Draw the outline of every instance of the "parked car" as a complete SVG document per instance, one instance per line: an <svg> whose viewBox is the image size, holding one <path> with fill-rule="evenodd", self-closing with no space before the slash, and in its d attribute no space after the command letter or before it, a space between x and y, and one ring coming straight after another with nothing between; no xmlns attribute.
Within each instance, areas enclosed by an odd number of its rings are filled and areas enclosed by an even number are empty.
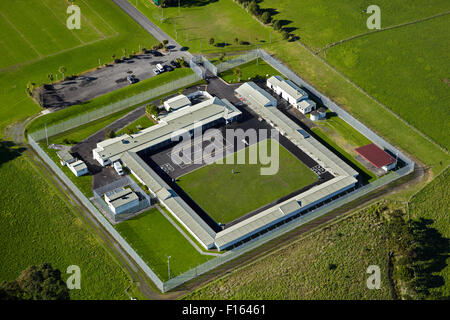
<svg viewBox="0 0 450 320"><path fill-rule="evenodd" d="M159 69L155 68L154 67L153 71L156 75L160 75L158 74L162 73Z"/></svg>
<svg viewBox="0 0 450 320"><path fill-rule="evenodd" d="M170 72L174 70L174 68L168 65L166 65L164 66L165 70Z"/></svg>
<svg viewBox="0 0 450 320"><path fill-rule="evenodd" d="M124 176L124 172L122 166L120 162L116 161L117 162L114 162L113 166L115 170L118 174L122 176L123 174Z"/></svg>
<svg viewBox="0 0 450 320"><path fill-rule="evenodd" d="M132 84L136 82L137 82L137 80L134 75L128 75L127 78L128 83Z"/></svg>

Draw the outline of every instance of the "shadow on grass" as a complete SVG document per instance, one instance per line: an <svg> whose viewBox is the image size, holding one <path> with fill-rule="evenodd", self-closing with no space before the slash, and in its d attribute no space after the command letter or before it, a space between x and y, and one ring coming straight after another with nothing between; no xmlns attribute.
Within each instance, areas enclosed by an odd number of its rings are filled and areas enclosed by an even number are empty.
<svg viewBox="0 0 450 320"><path fill-rule="evenodd" d="M0 166L5 163L10 161L13 160L21 155L26 149L22 147L17 147L15 143L11 141L0 141Z"/></svg>
<svg viewBox="0 0 450 320"><path fill-rule="evenodd" d="M443 277L435 274L444 269L447 265L446 261L449 256L450 248L450 239L446 238L436 229L431 226L435 222L431 219L422 218L411 222L411 231L416 242L413 250L414 260L413 267L415 275L414 284L418 293L424 296L430 296L430 294L435 298L440 299L442 298L447 299L450 297L443 297L435 294L431 294L429 289L434 289L444 287L445 281Z"/></svg>

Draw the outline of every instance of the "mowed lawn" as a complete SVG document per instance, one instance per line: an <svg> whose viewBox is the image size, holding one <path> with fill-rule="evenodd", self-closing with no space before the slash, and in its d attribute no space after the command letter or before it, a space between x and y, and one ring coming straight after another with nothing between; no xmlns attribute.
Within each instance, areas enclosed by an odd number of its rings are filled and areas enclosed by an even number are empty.
<svg viewBox="0 0 450 320"><path fill-rule="evenodd" d="M269 65L264 60L260 59L259 60L255 60L239 66L238 68L242 71L242 74L240 80L242 82L248 81L255 80L256 77L263 78L267 78L274 75L279 75L280 73ZM228 83L235 83L240 82L238 78L234 73L235 68L223 72L218 75Z"/></svg>
<svg viewBox="0 0 450 320"><path fill-rule="evenodd" d="M120 233L141 257L157 275L160 279L164 281L168 280L168 270L167 257L171 255L170 262L171 277L174 277L199 265L214 257L209 255L201 255L177 229L155 208L153 208L131 219L121 222L115 226L116 230Z"/></svg>
<svg viewBox="0 0 450 320"><path fill-rule="evenodd" d="M347 42L327 50L326 54L327 60L347 75L370 94L390 108L404 119L429 136L445 148L450 149L450 142L447 135L450 130L450 93L450 78L448 72L450 68L450 57L449 53L450 41L448 34L450 27L450 15L419 23L378 33Z"/></svg>
<svg viewBox="0 0 450 320"><path fill-rule="evenodd" d="M0 106L0 136L5 128L10 123L38 113L40 109L38 105L28 97L25 90L27 83L32 82L38 85L49 82L47 75L51 73L61 79L61 75L57 70L63 65L66 69L65 75L77 74L97 67L99 59L103 63L111 62L113 53L120 57L124 48L128 52L139 51L139 46L148 48L158 42L143 29L114 3L109 0L80 0L75 2L81 8L81 30L68 30L65 22L68 16L66 12L69 2L62 0L22 0L18 1L10 0L5 0L0 2L0 37L1 41L0 52Z"/></svg>
<svg viewBox="0 0 450 320"><path fill-rule="evenodd" d="M273 175L261 175L261 168L269 166L262 164L259 159L257 164L249 164L249 154L259 151L261 145L267 141L263 141L227 157L224 164L213 163L178 178L177 182L190 197L218 223L228 223L246 214L308 185L318 180L317 176L305 165L277 142L273 140L268 140L268 147L269 151L274 143L279 151L279 171ZM236 163L240 153L245 155L245 164L230 164L234 157Z"/></svg>
<svg viewBox="0 0 450 320"><path fill-rule="evenodd" d="M262 46L281 41L281 35L266 28L258 21L249 16L247 12L232 0L204 1L182 1L182 8L174 7L164 8L164 13L150 1L146 0L137 0L137 8L154 23L184 46L188 47L189 51L193 53L201 52L204 53L234 51L255 49L256 45ZM136 0L128 0L132 4L136 7ZM213 37L214 43L210 45L209 41ZM247 42L249 44L240 44L241 41ZM236 37L238 40L237 44L235 41Z"/></svg>
<svg viewBox="0 0 450 320"><path fill-rule="evenodd" d="M383 234L384 227L377 215L376 211L373 207L361 211L351 217L322 229L315 233L305 236L283 248L227 275L187 295L184 299L189 300L215 299L234 300L269 300L276 299L285 300L309 299L343 300L363 300L367 299L376 300L391 299L387 270L389 249L386 245L386 238ZM365 272L369 265L379 265L381 272L381 290L369 290L366 285L367 278L371 276Z"/></svg>
<svg viewBox="0 0 450 320"><path fill-rule="evenodd" d="M92 233L71 207L63 201L61 193L57 190L44 179L38 169L31 165L24 155L14 159L0 151L0 240L1 244L0 255L0 281L12 280L17 278L21 271L32 265L50 263L61 271L64 281L70 276L66 272L67 266L76 265L81 268L81 290L71 290L71 299L129 299L124 290L132 283L127 274L104 246L103 241Z"/></svg>
<svg viewBox="0 0 450 320"><path fill-rule="evenodd" d="M338 1L320 0L263 0L259 5L264 9L273 8L279 12L272 17L281 21L287 30L300 37L301 41L314 50L322 48L328 44L356 35L372 31L367 28L366 23L371 14L363 12L371 5L379 5L381 12L381 27L383 28L431 16L450 10L449 2L445 0L431 0L426 2L419 0L381 0L374 2L366 0L342 0Z"/></svg>

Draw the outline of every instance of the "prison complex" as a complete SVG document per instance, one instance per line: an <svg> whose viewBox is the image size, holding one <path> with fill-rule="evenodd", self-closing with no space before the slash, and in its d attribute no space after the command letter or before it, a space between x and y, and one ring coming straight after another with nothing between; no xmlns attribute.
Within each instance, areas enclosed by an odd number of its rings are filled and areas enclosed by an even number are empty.
<svg viewBox="0 0 450 320"><path fill-rule="evenodd" d="M319 205L325 201L354 187L358 181L358 173L301 128L276 108L276 99L253 82L247 82L235 90L235 95L244 102L263 119L270 124L318 163L326 170L333 175L332 179L307 190L226 228L216 232L151 168L141 158L137 153L143 150L151 149L155 150L171 142L173 133L191 132L200 126L204 130L220 122L225 123L236 120L242 112L226 100L214 97L198 104L185 107L169 114L161 120L159 124L146 129L135 135L124 135L98 143L93 152L94 159L104 166L120 160L141 183L146 185L155 198L177 219L204 248L208 249L215 248L222 250L249 238L249 237L301 212Z"/></svg>

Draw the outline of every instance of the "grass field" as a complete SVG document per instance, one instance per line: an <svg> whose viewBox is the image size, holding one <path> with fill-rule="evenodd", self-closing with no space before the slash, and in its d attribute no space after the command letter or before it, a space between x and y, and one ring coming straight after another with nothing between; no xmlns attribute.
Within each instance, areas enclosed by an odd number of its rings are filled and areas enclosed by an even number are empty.
<svg viewBox="0 0 450 320"><path fill-rule="evenodd" d="M417 219L422 218L431 220L430 227L434 229L450 242L449 206L450 192L450 171L448 167L445 171L411 199L410 208L412 218ZM445 264L442 264L434 270L433 275L442 277L443 281L443 285L431 290L435 292L440 292L443 297L450 297L450 272L448 251Z"/></svg>
<svg viewBox="0 0 450 320"><path fill-rule="evenodd" d="M327 50L326 59L377 99L388 106L400 116L433 139L444 147L450 150L450 142L447 135L450 130L450 121L442 121L442 119L450 119L449 82L450 57L448 51L450 41L447 32L450 28L450 15L392 30L385 31L350 41Z"/></svg>
<svg viewBox="0 0 450 320"><path fill-rule="evenodd" d="M130 279L106 249L99 238L91 234L86 225L61 198L61 194L42 177L40 172L29 164L28 160L23 155L13 159L0 152L0 180L2 180L0 198L0 238L2 244L0 258L0 281L16 279L22 270L33 264L50 263L55 267L61 270L63 279L67 279L66 268L71 265L78 265L81 270L81 290L71 290L71 299L128 299L125 290L130 283Z"/></svg>
<svg viewBox="0 0 450 320"><path fill-rule="evenodd" d="M112 1L106 0L89 1L85 0L77 0L76 4L80 7L82 16L81 29L71 31L66 28L65 22L68 16L65 11L69 3L64 0L25 0L5 0L0 3L1 28L0 65L4 67L0 69L0 130L1 134L9 123L25 118L40 111L39 106L32 101L26 94L25 89L28 82L33 82L38 85L49 82L47 75L51 73L61 76L58 71L60 66L66 66L66 75L76 74L97 67L99 58L102 63L110 62L112 54L121 55L124 48L129 52L139 49L139 44L143 47L151 47L157 41L138 25Z"/></svg>
<svg viewBox="0 0 450 320"><path fill-rule="evenodd" d="M248 299L261 300L278 299L282 300L291 299L391 299L387 274L387 266L389 249L382 234L384 226L380 221L374 207L361 211L351 217L302 238L277 251L223 277L186 296L185 299ZM366 286L366 281L369 276L366 272L368 265L378 265L381 270L381 290L369 290Z"/></svg>
<svg viewBox="0 0 450 320"><path fill-rule="evenodd" d="M206 53L213 52L223 52L254 49L256 45L263 46L268 44L272 39L272 44L281 40L281 36L265 27L259 22L249 16L247 12L231 0L205 1L205 5L196 6L196 2L190 6L186 5L180 8L180 14L177 7L164 8L164 19L162 19L162 10L146 0L138 0L138 4L137 8L153 22L184 46L188 47L189 51ZM240 41L248 42L250 45L243 45L235 42L236 37ZM214 44L210 46L209 42L210 38L214 38ZM129 0L130 4L136 5L136 0Z"/></svg>
<svg viewBox="0 0 450 320"><path fill-rule="evenodd" d="M274 69L262 59L259 59L258 63L256 60L247 63L238 67L242 70L241 82L253 80L257 77L261 78L267 78L274 75L279 75L278 71ZM219 74L219 78L220 77L229 83L237 83L239 79L234 73L234 68L226 71Z"/></svg>
<svg viewBox="0 0 450 320"><path fill-rule="evenodd" d="M319 49L331 43L359 34L368 32L366 21L370 14L362 13L370 5L375 4L379 6L381 11L381 27L383 28L431 16L443 12L448 11L450 7L447 0L433 0L425 2L418 0L409 1L405 0L395 1L381 0L374 3L367 0L346 0L338 1L316 0L264 0L260 4L261 8L275 8L278 12L273 18L283 21L284 27L294 34L300 37L300 40L312 49Z"/></svg>
<svg viewBox="0 0 450 320"><path fill-rule="evenodd" d="M177 179L178 183L188 195L192 197L216 222L227 223L250 212L317 181L317 176L299 160L275 141L271 139L269 145L276 143L279 148L279 171L274 175L261 175L260 168L267 166L259 164L248 164L248 153L259 148L261 142L257 145L253 145L228 157L224 164L211 164L194 171ZM246 153L246 164L226 164L229 159L237 159L238 154ZM215 193L211 197L211 191Z"/></svg>
<svg viewBox="0 0 450 320"><path fill-rule="evenodd" d="M154 208L133 218L120 223L115 226L116 229L127 241L157 275L160 279L164 281L168 280L168 273L167 256L171 256L170 263L171 277L176 276L214 257L213 256L201 255L158 210Z"/></svg>
<svg viewBox="0 0 450 320"><path fill-rule="evenodd" d="M141 81L137 83L100 96L82 104L72 106L40 117L33 121L27 129L29 133L43 128L45 123L48 126L68 119L69 118L98 109L112 103L129 98L153 88L163 85L184 77L193 73L190 68L180 68L171 72L167 72L157 76ZM130 101L130 106L134 105L133 100Z"/></svg>

